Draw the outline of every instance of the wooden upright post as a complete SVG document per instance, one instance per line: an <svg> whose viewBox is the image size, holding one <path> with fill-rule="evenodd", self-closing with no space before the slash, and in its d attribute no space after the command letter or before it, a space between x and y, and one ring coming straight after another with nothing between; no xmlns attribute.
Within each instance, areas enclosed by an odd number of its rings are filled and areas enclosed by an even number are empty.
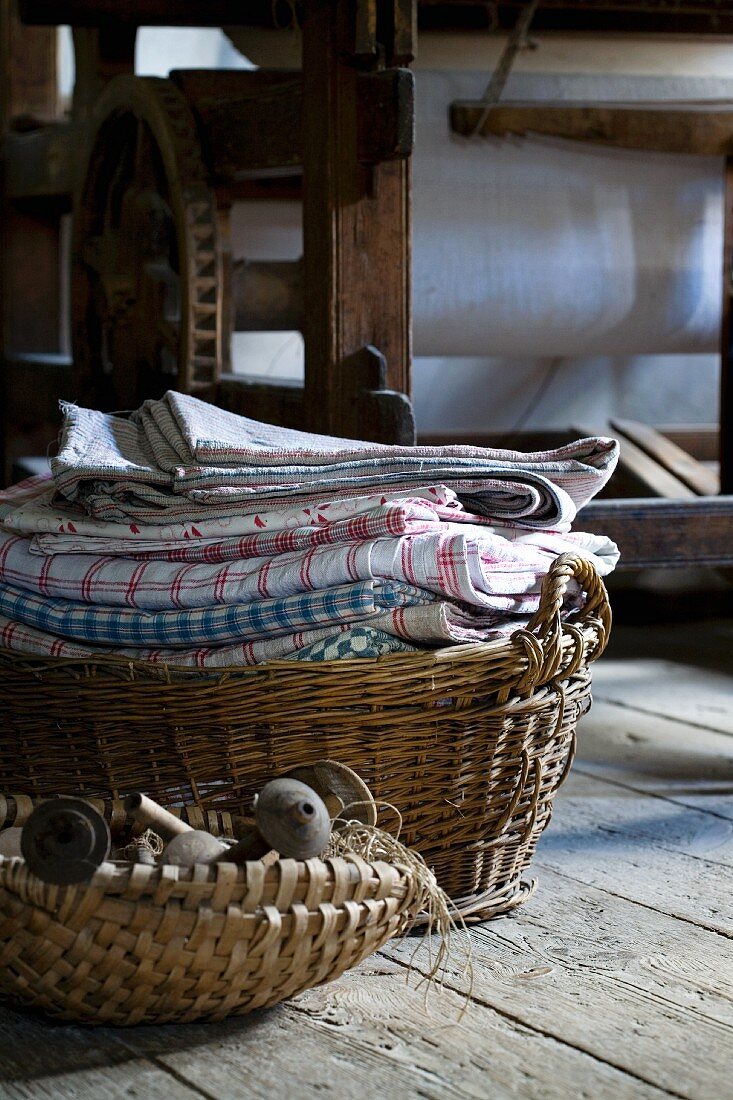
<svg viewBox="0 0 733 1100"><path fill-rule="evenodd" d="M725 163L723 277L721 353L721 368L719 430L720 488L721 494L733 494L733 265L733 157L727 157Z"/></svg>
<svg viewBox="0 0 733 1100"><path fill-rule="evenodd" d="M33 351L52 356L61 350L62 277L61 272L60 221L65 209L57 203L31 203L24 206L8 201L5 192L5 165L0 186L0 381L0 483L7 483L13 459L30 448L31 453L55 433L55 424L36 424L32 405L21 409L8 392L9 359L19 353ZM58 109L56 58L57 28L21 26L12 0L0 0L0 136L4 139L9 131L30 132L56 118Z"/></svg>
<svg viewBox="0 0 733 1100"><path fill-rule="evenodd" d="M411 233L410 184L411 102L401 110L395 99L411 94L411 73L393 68L411 60L410 34L414 3L397 0L305 0L303 28L303 159L305 394L306 421L311 430L377 440L395 433L395 415L401 422L400 439L411 438L414 430L410 405L411 327L410 272ZM389 88L381 121L386 122L390 111L410 132L396 135L393 149L379 154L393 159L376 159L373 150L365 151L375 136L373 107L379 96L363 94L365 83L376 79ZM374 371L375 390L399 391L393 397L366 402L361 398L365 367ZM388 415L380 417L385 404L392 404ZM405 80L390 81L392 75L404 75Z"/></svg>

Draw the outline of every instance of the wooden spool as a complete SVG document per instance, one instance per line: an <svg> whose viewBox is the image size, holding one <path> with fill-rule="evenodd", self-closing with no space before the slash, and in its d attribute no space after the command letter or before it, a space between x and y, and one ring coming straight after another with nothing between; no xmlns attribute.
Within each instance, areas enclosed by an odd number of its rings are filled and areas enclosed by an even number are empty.
<svg viewBox="0 0 733 1100"><path fill-rule="evenodd" d="M152 799L140 792L134 792L125 797L123 805L126 811L137 823L152 830L165 840L170 840L174 837L194 832L193 827L161 806Z"/></svg>
<svg viewBox="0 0 733 1100"><path fill-rule="evenodd" d="M327 845L331 830L331 820L327 809L321 798L308 785L291 778L280 778L267 783L259 794L255 804L255 819L258 830L270 848L289 858L306 859L319 855Z"/></svg>
<svg viewBox="0 0 733 1100"><path fill-rule="evenodd" d="M109 855L111 844L110 830L102 815L84 800L68 797L58 797L39 804L23 828L21 840L21 852L30 870L45 882L56 885L66 885L88 881Z"/></svg>
<svg viewBox="0 0 733 1100"><path fill-rule="evenodd" d="M299 766L287 772L287 777L305 784L314 790L324 802L332 819L332 828L339 830L349 818L371 826L375 826L377 819L377 807L373 796L368 786L353 769L339 762L326 759Z"/></svg>
<svg viewBox="0 0 733 1100"><path fill-rule="evenodd" d="M209 863L225 857L227 849L221 842L210 833L203 830L191 830L175 836L169 841L161 856L161 862L181 866L188 866L200 863Z"/></svg>

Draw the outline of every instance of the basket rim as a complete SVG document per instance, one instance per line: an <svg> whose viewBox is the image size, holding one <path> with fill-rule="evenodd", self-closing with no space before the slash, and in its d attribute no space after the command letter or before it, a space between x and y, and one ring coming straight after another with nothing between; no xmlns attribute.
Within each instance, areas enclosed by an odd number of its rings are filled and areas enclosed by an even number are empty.
<svg viewBox="0 0 733 1100"><path fill-rule="evenodd" d="M315 879L322 889L330 887L348 901L366 885L378 880L379 888L375 901L388 896L407 897L414 888L413 873L407 865L398 862L368 861L357 854L303 860L280 858L267 863L257 860L237 864L223 860L217 863L182 866L167 863L139 864L118 860L109 860L102 864L88 882L58 886L47 883L33 874L21 858L0 856L0 891L5 891L41 908L57 910L61 904L82 904L104 897L123 898L127 895L137 901L154 904L162 886L166 897L183 898L187 895L210 894L223 885L226 889L250 887L260 893L269 890L277 891L286 882L292 885Z"/></svg>

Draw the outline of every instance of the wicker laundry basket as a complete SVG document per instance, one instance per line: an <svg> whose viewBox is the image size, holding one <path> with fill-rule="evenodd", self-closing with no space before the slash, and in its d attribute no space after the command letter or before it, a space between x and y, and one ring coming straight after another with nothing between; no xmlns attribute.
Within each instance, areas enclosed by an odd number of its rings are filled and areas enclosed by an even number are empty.
<svg viewBox="0 0 733 1100"><path fill-rule="evenodd" d="M368 863L356 857L304 861L280 860L268 866L261 862L192 867L103 864L89 885L49 886L33 876L21 859L0 859L0 994L64 1019L96 1024L125 1025L219 1019L265 1007L333 979L368 956L406 926L420 905L420 889L409 869L386 863ZM4 798L0 827L22 823L32 808L32 799ZM215 832L228 832L227 815L207 814L205 824ZM105 807L112 829L125 817L120 805ZM203 824L201 814L184 815L196 826Z"/></svg>
<svg viewBox="0 0 733 1100"><path fill-rule="evenodd" d="M218 673L173 669L115 659L83 660L36 658L0 651L0 704L4 718L0 739L0 788L38 795L69 792L114 797L139 788L169 805L180 802L236 811L245 806L264 781L303 762L325 757L340 760L358 772L379 799L393 804L403 815L402 841L420 852L465 913L498 914L520 903L528 893L520 878L550 817L553 797L572 760L577 719L590 706L590 663L603 651L611 624L605 587L590 563L575 554L559 556L545 579L539 609L528 630L518 630L509 640L378 658L306 663L281 661ZM561 620L560 611L568 585L577 582L584 595L582 609Z"/></svg>

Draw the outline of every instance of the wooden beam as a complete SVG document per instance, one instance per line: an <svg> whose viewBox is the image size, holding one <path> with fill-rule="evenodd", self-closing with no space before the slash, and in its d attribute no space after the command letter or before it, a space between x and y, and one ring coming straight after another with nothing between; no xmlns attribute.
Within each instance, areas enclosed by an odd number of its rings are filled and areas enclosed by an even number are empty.
<svg viewBox="0 0 733 1100"><path fill-rule="evenodd" d="M719 448L721 493L733 493L733 209L733 155L726 158L724 173L724 217L722 283L721 368L720 395L720 429Z"/></svg>
<svg viewBox="0 0 733 1100"><path fill-rule="evenodd" d="M75 74L72 104L72 116L75 121L82 124L89 122L97 100L107 83L116 76L133 73L137 28L133 24L112 26L102 26L98 29L74 27L73 34Z"/></svg>
<svg viewBox="0 0 733 1100"><path fill-rule="evenodd" d="M73 26L95 27L126 23L142 26L188 26L257 25L274 26L273 0L247 0L246 5L239 0L175 0L174 4L167 0L64 0L19 0L20 15L25 22L35 24L69 24Z"/></svg>
<svg viewBox="0 0 733 1100"><path fill-rule="evenodd" d="M213 171L219 179L232 179L251 171L293 169L303 163L301 131L302 103L302 81L300 73L263 70L244 71L176 70L169 75L188 99L206 136L205 149Z"/></svg>
<svg viewBox="0 0 733 1100"><path fill-rule="evenodd" d="M60 238L59 209L39 209L32 218L29 211L13 208L6 197L7 159L3 156L0 265L0 356L5 357L9 351L36 348L55 353L59 348L61 317ZM59 107L56 76L57 28L31 28L20 25L12 0L0 0L0 137L3 142L11 129L30 129L56 118ZM4 364L0 357L0 478L4 479L14 453L17 431L8 416L8 381Z"/></svg>
<svg viewBox="0 0 733 1100"><path fill-rule="evenodd" d="M361 164L358 157L359 75L354 57L348 51L354 40L349 6L334 0L313 0L304 7L303 38L303 95L310 108L303 116L304 177L303 182L306 390L307 423L311 429L338 435L372 438L359 405L352 367L367 348L374 347L385 359L384 389L410 394L411 334L410 293L410 160L398 159L374 165ZM384 46L386 57L395 49L388 41Z"/></svg>
<svg viewBox="0 0 733 1100"><path fill-rule="evenodd" d="M2 126L3 130L15 119L50 121L57 117L59 107L57 84L57 31L55 26L46 28L22 26L16 14L16 5L9 0L2 0L2 14L3 62L0 80L2 87Z"/></svg>
<svg viewBox="0 0 733 1100"><path fill-rule="evenodd" d="M715 424L677 424L673 425L657 424L656 430L700 462L707 463L716 463L719 456L719 426Z"/></svg>
<svg viewBox="0 0 733 1100"><path fill-rule="evenodd" d="M24 133L10 132L3 139L1 153L5 168L4 185L7 200L52 198L64 200L65 208L70 209L79 161L79 151L83 136L80 128L69 123L56 123Z"/></svg>
<svg viewBox="0 0 733 1100"><path fill-rule="evenodd" d="M303 385L297 382L284 379L275 382L265 377L236 375L231 373L222 375L217 389L216 404L227 410L250 418L301 430L305 427Z"/></svg>
<svg viewBox="0 0 733 1100"><path fill-rule="evenodd" d="M719 480L715 472L702 464L652 427L638 422L621 419L613 419L610 427L626 440L631 442L652 459L695 493L699 495L716 495L719 491Z"/></svg>
<svg viewBox="0 0 733 1100"><path fill-rule="evenodd" d="M360 438L392 441L399 444L411 445L416 438L411 403L405 394L386 387L386 364L377 349L366 347L345 362L349 384L347 411L358 417ZM305 390L299 382L284 379L274 382L268 378L230 374L222 375L214 403L238 414L288 427L301 429L305 427Z"/></svg>
<svg viewBox="0 0 733 1100"><path fill-rule="evenodd" d="M15 475L26 476L16 467L20 456L34 455L45 456L58 434L61 423L59 399L74 397L71 381L70 359L57 354L14 354L0 359L0 406L2 410L1 422L4 446L0 463L0 483L4 485L18 479Z"/></svg>
<svg viewBox="0 0 733 1100"><path fill-rule="evenodd" d="M360 162L367 164L378 164L384 161L405 159L412 155L414 140L414 74L407 68L394 68L387 70L359 74L357 92L357 155Z"/></svg>
<svg viewBox="0 0 733 1100"><path fill-rule="evenodd" d="M678 500L693 498L695 494L688 485L639 446L637 442L614 430L610 424L594 425L580 425L572 427L577 437L609 436L619 437L620 451L618 466L603 495L607 497L618 495L629 497L662 497Z"/></svg>
<svg viewBox="0 0 733 1100"><path fill-rule="evenodd" d="M480 136L495 136L539 134L628 149L711 156L726 156L733 151L733 106L730 102L681 104L673 103L656 104L636 102L599 104L556 102L517 102L499 101L485 116ZM479 101L454 101L449 109L452 130L467 137L472 135L486 107Z"/></svg>
<svg viewBox="0 0 733 1100"><path fill-rule="evenodd" d="M606 535L619 545L621 553L620 569L706 566L733 567L733 495L672 501L658 498L595 500L581 510L574 525L577 529Z"/></svg>
<svg viewBox="0 0 733 1100"><path fill-rule="evenodd" d="M303 164L302 126L303 86L300 72L261 70L250 71L178 70L170 74L192 104L205 136L205 148L213 171L220 180L236 180L246 173L293 170ZM405 159L411 155L414 136L414 76L407 68L354 73L357 83L357 159L363 163L376 164L386 160Z"/></svg>
<svg viewBox="0 0 733 1100"><path fill-rule="evenodd" d="M721 36L733 33L733 14L726 0L681 0L573 0L542 0L532 22L532 32L572 32L641 33ZM518 10L525 5L526 0L502 0L488 5L485 0L419 0L419 26L421 30L477 30L486 32L511 31L516 23Z"/></svg>

